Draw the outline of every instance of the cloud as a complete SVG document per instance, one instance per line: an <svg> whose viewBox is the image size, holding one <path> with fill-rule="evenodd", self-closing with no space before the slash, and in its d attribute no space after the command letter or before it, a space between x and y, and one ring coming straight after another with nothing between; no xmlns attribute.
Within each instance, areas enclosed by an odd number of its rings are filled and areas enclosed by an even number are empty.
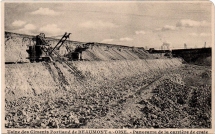
<svg viewBox="0 0 215 134"><path fill-rule="evenodd" d="M36 26L32 24L27 24L22 28L17 31L23 33L28 34L32 34L32 32L36 30Z"/></svg>
<svg viewBox="0 0 215 134"><path fill-rule="evenodd" d="M138 34L136 35L141 34L146 34L145 31L141 30L142 31L135 31L135 34Z"/></svg>
<svg viewBox="0 0 215 134"><path fill-rule="evenodd" d="M119 27L113 23L109 22L105 22L100 20L101 21L87 21L80 24L79 26L84 28L93 29L101 29L114 28Z"/></svg>
<svg viewBox="0 0 215 134"><path fill-rule="evenodd" d="M32 24L27 24L27 26L26 24L24 28L27 30L35 30L36 28L36 26Z"/></svg>
<svg viewBox="0 0 215 134"><path fill-rule="evenodd" d="M181 29L189 27L205 27L211 25L206 21L196 21L189 19L183 19L179 21L178 21L175 26L167 25L166 25L161 28L158 28L154 30L157 31L170 31L170 30L172 31ZM193 34L194 36L196 35L194 34ZM192 33L191 34L192 36Z"/></svg>
<svg viewBox="0 0 215 134"><path fill-rule="evenodd" d="M105 39L100 42L105 43L111 42L115 39Z"/></svg>
<svg viewBox="0 0 215 134"><path fill-rule="evenodd" d="M50 15L54 16L55 15L59 15L59 13L54 11L55 10L52 10L48 8L41 8L43 7L39 8L38 10L31 12L31 14L38 15Z"/></svg>
<svg viewBox="0 0 215 134"><path fill-rule="evenodd" d="M53 35L64 34L64 32L55 24L49 24L45 26L44 26L39 29L39 31L49 35Z"/></svg>
<svg viewBox="0 0 215 134"><path fill-rule="evenodd" d="M23 25L27 23L24 21L19 20L15 20L12 24L12 26L19 27L23 26Z"/></svg>
<svg viewBox="0 0 215 134"><path fill-rule="evenodd" d="M123 38L118 39L121 41L132 41L134 39L127 37Z"/></svg>
<svg viewBox="0 0 215 134"><path fill-rule="evenodd" d="M166 25L163 27L162 28L161 30L163 31L172 30L177 30L175 26Z"/></svg>
<svg viewBox="0 0 215 134"><path fill-rule="evenodd" d="M161 28L154 29L157 31L168 31L172 30L173 31L179 29L177 27L169 25L166 25Z"/></svg>
<svg viewBox="0 0 215 134"><path fill-rule="evenodd" d="M209 33L199 33L201 34L193 33L188 34L191 36L198 37L207 37L212 35Z"/></svg>
<svg viewBox="0 0 215 134"><path fill-rule="evenodd" d="M203 27L211 25L206 21L196 21L189 19L184 19L180 20L179 22L177 22L176 26L179 27Z"/></svg>

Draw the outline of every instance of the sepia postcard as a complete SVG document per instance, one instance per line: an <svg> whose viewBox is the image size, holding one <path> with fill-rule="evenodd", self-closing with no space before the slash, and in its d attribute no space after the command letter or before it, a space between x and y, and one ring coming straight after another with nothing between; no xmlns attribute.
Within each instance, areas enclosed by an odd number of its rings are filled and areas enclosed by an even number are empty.
<svg viewBox="0 0 215 134"><path fill-rule="evenodd" d="M214 51L214 4L210 1L2 1L2 59L2 79L1 92L2 134L214 134Z"/></svg>

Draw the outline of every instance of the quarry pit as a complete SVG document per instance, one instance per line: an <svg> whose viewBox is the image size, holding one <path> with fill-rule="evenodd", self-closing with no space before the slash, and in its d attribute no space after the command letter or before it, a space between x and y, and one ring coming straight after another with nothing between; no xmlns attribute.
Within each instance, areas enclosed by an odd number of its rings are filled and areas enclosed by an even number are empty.
<svg viewBox="0 0 215 134"><path fill-rule="evenodd" d="M30 63L26 57L28 57L26 50L27 45L31 36L5 32L5 63L13 63L5 65L5 128L106 128L111 128L115 129L120 128L186 128L211 128L211 65L200 65L202 66L186 63L181 57L173 58L161 57L157 58L142 48L96 43L91 44L87 50L83 52L81 61L69 61L67 62L72 68L63 62L46 62ZM71 49L84 43L74 41L67 41L66 43ZM62 55L66 54L65 47L58 52ZM50 44L56 44L57 39L51 39Z"/></svg>

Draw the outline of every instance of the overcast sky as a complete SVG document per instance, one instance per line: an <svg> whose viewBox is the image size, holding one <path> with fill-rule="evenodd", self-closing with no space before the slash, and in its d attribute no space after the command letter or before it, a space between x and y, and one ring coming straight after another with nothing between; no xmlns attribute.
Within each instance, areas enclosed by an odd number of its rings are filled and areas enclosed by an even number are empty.
<svg viewBox="0 0 215 134"><path fill-rule="evenodd" d="M84 2L76 3L71 3L21 3L5 3L5 31L34 35L44 32L48 36L53 36L62 35L66 32L71 32L70 40L86 42L101 42L111 44L115 44L132 46L145 47L152 48L150 47L160 48L163 43L170 44L170 48L183 48L185 42L189 48L199 47L203 47L205 42L207 42L207 46L212 46L211 42L212 38L211 24L212 4L211 2L192 3L157 3L141 2L135 3L127 2L109 3L111 2L89 3Z"/></svg>

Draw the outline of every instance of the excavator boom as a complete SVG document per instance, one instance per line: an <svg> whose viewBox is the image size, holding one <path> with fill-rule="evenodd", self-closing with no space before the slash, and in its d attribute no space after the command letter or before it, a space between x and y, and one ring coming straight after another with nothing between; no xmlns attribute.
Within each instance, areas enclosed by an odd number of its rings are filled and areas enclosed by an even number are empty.
<svg viewBox="0 0 215 134"><path fill-rule="evenodd" d="M57 44L49 53L51 55L55 49L58 49L59 51L60 48L67 39L67 37L68 39L71 33L67 33L69 34L65 33L62 37Z"/></svg>

